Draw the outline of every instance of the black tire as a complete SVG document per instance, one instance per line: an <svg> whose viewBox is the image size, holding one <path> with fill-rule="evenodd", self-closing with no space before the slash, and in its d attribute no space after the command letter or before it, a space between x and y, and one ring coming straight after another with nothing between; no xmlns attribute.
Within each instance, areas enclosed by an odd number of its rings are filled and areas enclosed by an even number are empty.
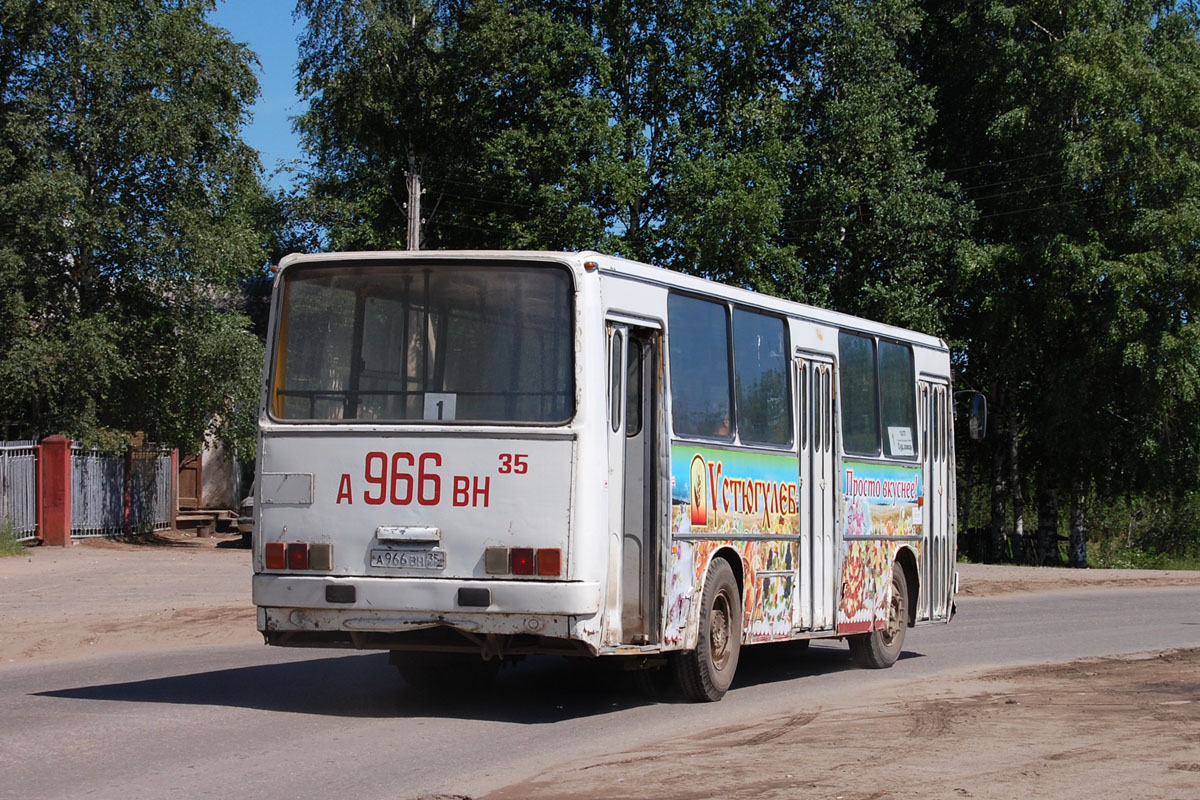
<svg viewBox="0 0 1200 800"><path fill-rule="evenodd" d="M453 690L462 693L478 693L490 688L501 666L500 659L484 660L477 654L390 651L389 662L396 666L403 680L413 688L438 692Z"/></svg>
<svg viewBox="0 0 1200 800"><path fill-rule="evenodd" d="M867 633L848 637L851 656L857 665L864 668L879 669L891 667L901 654L908 624L908 587L903 568L898 564L893 564L891 575L891 590L887 608L887 620L884 628Z"/></svg>
<svg viewBox="0 0 1200 800"><path fill-rule="evenodd" d="M716 558L709 567L701 602L698 645L695 650L672 653L672 664L679 689L685 699L700 702L715 702L722 698L732 683L739 657L742 633L742 609L740 592L731 567L724 559Z"/></svg>

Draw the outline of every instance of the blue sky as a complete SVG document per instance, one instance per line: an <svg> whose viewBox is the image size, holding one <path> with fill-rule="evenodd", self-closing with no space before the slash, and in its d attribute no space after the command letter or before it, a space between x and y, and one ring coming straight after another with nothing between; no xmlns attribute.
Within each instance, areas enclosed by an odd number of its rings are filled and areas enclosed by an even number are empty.
<svg viewBox="0 0 1200 800"><path fill-rule="evenodd" d="M213 24L229 30L234 40L248 45L257 55L261 64L259 72L260 96L253 110L253 122L244 130L244 140L259 151L263 167L272 187L283 188L291 184L285 176L273 176L280 164L299 157L298 139L292 131L290 118L302 112L303 108L295 92L296 39L304 26L291 19L296 0L219 0L215 11L209 18Z"/></svg>

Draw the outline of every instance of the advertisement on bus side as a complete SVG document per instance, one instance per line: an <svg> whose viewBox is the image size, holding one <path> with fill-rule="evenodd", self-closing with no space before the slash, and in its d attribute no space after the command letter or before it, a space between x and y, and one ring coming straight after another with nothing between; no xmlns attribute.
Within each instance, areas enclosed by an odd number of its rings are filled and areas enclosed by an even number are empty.
<svg viewBox="0 0 1200 800"><path fill-rule="evenodd" d="M886 621L891 568L901 543L900 538L921 536L923 526L924 487L919 466L857 462L844 462L841 485L843 509L841 595L838 607L838 633L858 633L881 627ZM919 553L919 541L909 540L908 545Z"/></svg>
<svg viewBox="0 0 1200 800"><path fill-rule="evenodd" d="M797 551L795 539L771 541L770 537L799 533L797 462L795 457L675 444L671 450L672 518L672 560L665 637L668 643L682 643L694 588L700 585L712 551L729 546L740 554L744 573L743 610L743 640L747 642L784 639L790 637Z"/></svg>

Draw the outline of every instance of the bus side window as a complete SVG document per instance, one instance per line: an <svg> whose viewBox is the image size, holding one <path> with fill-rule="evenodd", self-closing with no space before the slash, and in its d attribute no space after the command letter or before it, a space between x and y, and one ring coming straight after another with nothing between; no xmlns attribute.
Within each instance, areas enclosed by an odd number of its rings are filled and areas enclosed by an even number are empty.
<svg viewBox="0 0 1200 800"><path fill-rule="evenodd" d="M792 442L793 434L788 382L787 333L783 319L738 308L733 314L735 384L737 404L737 428L741 442L789 446Z"/></svg>
<svg viewBox="0 0 1200 800"><path fill-rule="evenodd" d="M809 403L810 413L809 426L812 434L813 444L812 448L814 452L821 452L824 448L824 427L825 411L823 407L822 380L822 371L819 366L810 371L809 382L810 386L809 390L810 398Z"/></svg>
<svg viewBox="0 0 1200 800"><path fill-rule="evenodd" d="M832 372L827 368L821 368L821 403L823 419L822 432L824 449L827 453L832 450L834 440L833 423L833 405Z"/></svg>
<svg viewBox="0 0 1200 800"><path fill-rule="evenodd" d="M842 331L839 335L839 347L841 362L840 382L842 411L841 421L843 443L846 452L863 455L878 455L880 451L880 439L877 378L875 360L875 342L873 338Z"/></svg>
<svg viewBox="0 0 1200 800"><path fill-rule="evenodd" d="M909 346L883 340L879 342L878 361L884 453L887 457L912 458L917 457L916 420L916 396L913 354ZM935 441L934 453L938 453L940 449Z"/></svg>
<svg viewBox="0 0 1200 800"><path fill-rule="evenodd" d="M800 445L802 449L808 446L809 438L809 402L808 398L809 390L808 384L809 380L808 371L804 362L800 362L797 371L797 377L799 406L798 406Z"/></svg>
<svg viewBox="0 0 1200 800"><path fill-rule="evenodd" d="M727 314L725 305L673 293L668 300L670 373L673 427L676 434L731 440L732 401Z"/></svg>
<svg viewBox="0 0 1200 800"><path fill-rule="evenodd" d="M915 459L918 455L916 415L916 390L913 353L910 347L902 344L842 331L839 335L839 350L841 359L840 390L842 415L841 422L844 449L849 453L892 458Z"/></svg>
<svg viewBox="0 0 1200 800"><path fill-rule="evenodd" d="M624 393L621 380L624 376L623 353L625 336L623 331L618 329L613 331L610 341L610 365L609 369L610 381L609 389L610 407L610 422L612 431L616 432L620 430L622 408L624 404Z"/></svg>
<svg viewBox="0 0 1200 800"><path fill-rule="evenodd" d="M630 338L628 349L626 388L627 399L625 412L626 416L625 431L627 437L633 437L638 435L642 430L643 390L643 370L644 348L641 342L636 339Z"/></svg>

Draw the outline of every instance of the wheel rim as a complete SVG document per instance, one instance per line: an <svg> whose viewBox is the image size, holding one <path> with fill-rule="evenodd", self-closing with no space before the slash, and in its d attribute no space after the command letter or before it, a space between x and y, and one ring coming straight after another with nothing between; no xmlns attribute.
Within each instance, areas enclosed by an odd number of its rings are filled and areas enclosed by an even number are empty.
<svg viewBox="0 0 1200 800"><path fill-rule="evenodd" d="M709 646L713 665L718 669L724 669L731 656L731 622L729 597L722 591L715 599L710 614Z"/></svg>
<svg viewBox="0 0 1200 800"><path fill-rule="evenodd" d="M899 583L899 576L893 575L891 583L891 589L888 607L888 614L886 626L882 632L883 643L887 646L891 646L902 632L905 623L904 616L903 590Z"/></svg>

